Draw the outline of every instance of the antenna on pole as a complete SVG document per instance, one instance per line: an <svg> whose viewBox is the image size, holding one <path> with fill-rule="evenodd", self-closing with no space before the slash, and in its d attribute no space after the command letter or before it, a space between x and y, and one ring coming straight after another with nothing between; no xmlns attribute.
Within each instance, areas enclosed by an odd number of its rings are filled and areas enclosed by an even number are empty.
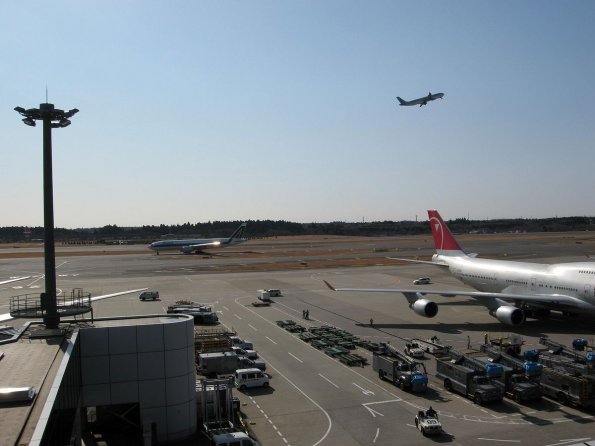
<svg viewBox="0 0 595 446"><path fill-rule="evenodd" d="M48 88L46 83L46 90L45 88L46 92L46 103L49 103L48 96Z"/></svg>

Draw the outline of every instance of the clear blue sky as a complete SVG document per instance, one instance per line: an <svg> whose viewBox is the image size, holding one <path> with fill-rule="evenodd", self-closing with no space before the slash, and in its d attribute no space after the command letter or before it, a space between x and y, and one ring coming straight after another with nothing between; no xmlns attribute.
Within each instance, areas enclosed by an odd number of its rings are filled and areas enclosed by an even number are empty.
<svg viewBox="0 0 595 446"><path fill-rule="evenodd" d="M425 209L438 208L444 217L496 218L595 215L595 1L544 1L308 1L146 1L32 1L4 2L0 19L1 78L0 139L2 154L0 181L0 226L42 226L42 129L23 126L14 106L36 107L44 101L47 84L50 102L63 109L80 108L70 127L53 131L55 226L62 227L128 226L250 219L281 219L299 222L426 219ZM445 92L445 98L424 107L398 107L395 97L414 99L430 92Z"/></svg>

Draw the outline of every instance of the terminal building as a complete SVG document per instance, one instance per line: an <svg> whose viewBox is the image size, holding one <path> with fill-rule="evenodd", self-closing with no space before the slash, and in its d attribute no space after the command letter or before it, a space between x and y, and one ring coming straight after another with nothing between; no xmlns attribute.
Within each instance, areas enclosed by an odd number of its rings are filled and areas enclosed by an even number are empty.
<svg viewBox="0 0 595 446"><path fill-rule="evenodd" d="M85 444L84 436L102 430L101 426L106 424L122 426L121 435L128 429L131 436L129 444L171 443L187 439L197 431L197 414L194 321L192 316L180 314L112 318L72 321L62 320L58 331L47 330L42 323L27 322L20 328L0 327L0 445L52 445ZM32 388L33 392L22 400L11 400L8 393L2 402L2 390L18 389Z"/></svg>

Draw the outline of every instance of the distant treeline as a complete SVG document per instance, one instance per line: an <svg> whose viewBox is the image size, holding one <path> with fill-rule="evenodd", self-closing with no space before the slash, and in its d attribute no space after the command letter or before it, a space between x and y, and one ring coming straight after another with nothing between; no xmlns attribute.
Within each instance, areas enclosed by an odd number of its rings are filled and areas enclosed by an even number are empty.
<svg viewBox="0 0 595 446"><path fill-rule="evenodd" d="M120 227L116 225L109 225L99 228L67 229L55 228L55 240L64 243L115 243L120 242L143 243L166 238L198 238L227 237L240 225L241 221L215 221L204 223L131 227ZM247 238L255 238L297 235L386 236L428 234L430 229L427 221L394 221L350 223L341 222L321 223L294 223L286 221L258 220L248 222L245 234ZM564 217L562 218L527 219L471 220L460 218L446 222L454 233L550 232L586 231L595 229L595 217ZM42 240L44 235L43 227L0 227L0 242L7 243Z"/></svg>

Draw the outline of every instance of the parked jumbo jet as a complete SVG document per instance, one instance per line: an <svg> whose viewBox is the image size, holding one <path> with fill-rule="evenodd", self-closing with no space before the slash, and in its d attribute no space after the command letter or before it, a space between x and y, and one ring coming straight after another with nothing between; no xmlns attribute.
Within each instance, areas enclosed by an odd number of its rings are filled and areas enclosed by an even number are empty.
<svg viewBox="0 0 595 446"><path fill-rule="evenodd" d="M435 317L439 310L436 303L426 298L426 294L436 294L448 297L460 295L472 297L488 308L490 314L502 323L510 325L518 325L524 322L525 317L540 317L549 315L550 311L559 311L566 315L579 314L595 315L595 262L582 262L551 264L528 263L515 261L484 259L465 254L436 210L429 210L428 214L436 251L431 261L423 261L407 259L397 259L418 263L431 264L448 270L455 278L479 291L456 290L378 289L335 288L326 281L327 286L333 290L343 291L399 292L405 296L414 312L425 317Z"/></svg>
<svg viewBox="0 0 595 446"><path fill-rule="evenodd" d="M406 101L399 97L397 97L398 100L401 106L407 106L420 105L420 107L424 105L427 105L428 102L435 100L439 98L443 98L445 94L441 93L433 94L429 92L428 96L427 96L417 99L410 101Z"/></svg>
<svg viewBox="0 0 595 446"><path fill-rule="evenodd" d="M204 253L204 249L221 248L241 243L246 241L246 239L242 237L247 223L242 223L232 234L229 238L192 239L180 240L166 240L153 242L148 247L158 253L164 250L178 250L186 254L195 253Z"/></svg>

